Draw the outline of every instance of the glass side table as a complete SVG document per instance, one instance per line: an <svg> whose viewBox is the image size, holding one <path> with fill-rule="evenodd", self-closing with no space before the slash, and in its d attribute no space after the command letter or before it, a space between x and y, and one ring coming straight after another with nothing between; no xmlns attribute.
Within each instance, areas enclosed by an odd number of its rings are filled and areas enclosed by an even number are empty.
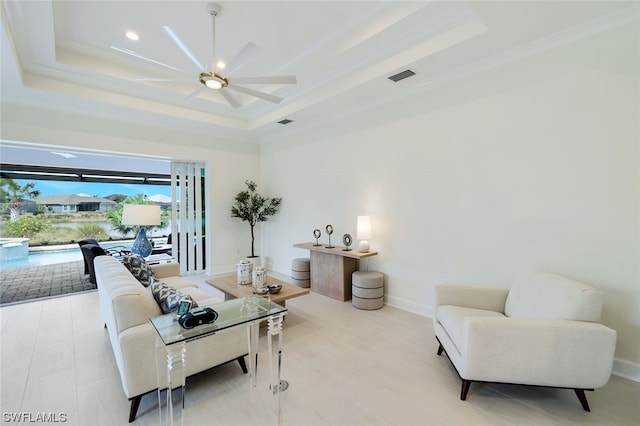
<svg viewBox="0 0 640 426"><path fill-rule="evenodd" d="M213 324L206 324L189 329L184 329L179 325L175 314L166 314L150 319L158 334L156 341L158 346L166 350L167 383L158 383L158 399L161 424L173 425L175 416L181 424L184 418L186 343L192 340L199 339L235 327L246 327L248 337L249 371L251 388L256 386L257 372L259 327L260 322L266 320L269 354L269 361L271 370L270 389L273 395L273 409L277 425L280 420L280 381L282 353L282 324L284 316L287 312L286 308L263 297L254 295L249 297L234 299L208 306L218 312L218 318ZM181 389L181 400L175 413L172 389ZM162 415L161 391L166 388L166 415ZM160 369L165 367L159 355L157 363L159 382L161 377ZM277 343L274 347L274 337Z"/></svg>

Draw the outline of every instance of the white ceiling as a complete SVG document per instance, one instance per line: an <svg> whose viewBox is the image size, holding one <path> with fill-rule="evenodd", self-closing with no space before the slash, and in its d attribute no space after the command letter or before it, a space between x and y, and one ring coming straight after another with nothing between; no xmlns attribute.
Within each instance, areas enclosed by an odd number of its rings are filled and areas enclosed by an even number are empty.
<svg viewBox="0 0 640 426"><path fill-rule="evenodd" d="M235 110L215 91L207 89L199 97L184 98L201 86L197 78L199 71L162 29L163 24L172 28L203 63L210 60L212 48L212 26L207 1L2 1L2 102L62 109L138 122L185 129L241 140L256 142L293 129L307 128L347 114L431 89L450 80L542 50L622 21L638 12L638 2L516 2L286 1L220 1L223 10L216 20L216 56L227 61L251 40L261 48L262 55L232 75L241 76L297 75L297 85L249 86L285 98L279 105L245 95L237 96L243 105ZM184 74L114 51L111 46L132 50L141 55L192 73L193 81L162 83L135 80L140 77L185 78ZM407 68L418 74L397 84L386 78ZM142 37L136 43L126 39L123 33L133 29ZM285 117L294 121L286 126L275 123Z"/></svg>

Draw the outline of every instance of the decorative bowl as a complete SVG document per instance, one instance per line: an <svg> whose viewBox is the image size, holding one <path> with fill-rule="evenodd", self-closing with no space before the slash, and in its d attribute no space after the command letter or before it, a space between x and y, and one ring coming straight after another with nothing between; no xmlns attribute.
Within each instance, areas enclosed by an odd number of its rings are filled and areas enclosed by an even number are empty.
<svg viewBox="0 0 640 426"><path fill-rule="evenodd" d="M282 288L282 285L269 285L267 286L269 293L274 294L275 294L279 293Z"/></svg>
<svg viewBox="0 0 640 426"><path fill-rule="evenodd" d="M263 287L258 289L252 288L253 294L262 295L269 293L270 289L269 290L268 286Z"/></svg>

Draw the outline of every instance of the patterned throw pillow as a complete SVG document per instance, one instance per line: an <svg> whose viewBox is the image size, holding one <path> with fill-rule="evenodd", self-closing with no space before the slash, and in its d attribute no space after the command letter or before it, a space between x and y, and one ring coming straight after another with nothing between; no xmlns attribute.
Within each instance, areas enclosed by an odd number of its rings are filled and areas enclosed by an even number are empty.
<svg viewBox="0 0 640 426"><path fill-rule="evenodd" d="M196 301L191 296L181 292L174 288L162 282L156 280L152 283L151 287L154 298L160 307L164 314L176 312L179 306L180 301L184 299L190 300L192 303L192 309L198 306Z"/></svg>
<svg viewBox="0 0 640 426"><path fill-rule="evenodd" d="M143 286L148 287L154 280L154 275L152 270L143 257L137 254L128 254L123 256L122 261L123 263L131 273Z"/></svg>

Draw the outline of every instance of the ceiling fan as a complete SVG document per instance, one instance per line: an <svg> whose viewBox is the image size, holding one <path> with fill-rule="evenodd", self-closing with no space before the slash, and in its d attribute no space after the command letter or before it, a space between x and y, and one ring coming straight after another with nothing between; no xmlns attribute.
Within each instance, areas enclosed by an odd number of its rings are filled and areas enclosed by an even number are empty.
<svg viewBox="0 0 640 426"><path fill-rule="evenodd" d="M225 77L217 72L215 25L215 20L222 10L221 4L209 3L207 9L212 18L213 36L213 46L211 63L204 66L189 49L175 32L168 26L162 26L164 30L178 47L198 68L200 72L196 79L203 85L185 98L195 97L207 89L217 90L234 109L242 105L228 90L242 93L275 103L280 103L284 98L242 86L256 84L296 84L296 75L249 77ZM256 44L249 42L224 67L227 75L245 65L262 52ZM143 56L127 49L111 46L114 50L189 75L193 74L180 69ZM157 82L186 81L162 78L139 78L138 81L153 81Z"/></svg>

